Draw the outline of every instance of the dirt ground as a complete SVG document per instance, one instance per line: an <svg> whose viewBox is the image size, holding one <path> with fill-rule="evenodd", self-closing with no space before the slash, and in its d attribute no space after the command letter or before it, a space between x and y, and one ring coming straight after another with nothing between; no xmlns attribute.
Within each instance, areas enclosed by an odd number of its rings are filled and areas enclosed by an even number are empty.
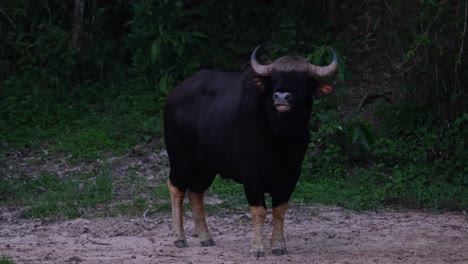
<svg viewBox="0 0 468 264"><path fill-rule="evenodd" d="M383 210L368 212L356 212L336 207L292 205L287 213L285 228L288 256L273 256L269 250L272 222L270 213L263 233L267 256L256 260L249 252L252 229L251 221L247 209L213 213L207 219L217 246L207 248L202 247L194 234L194 225L190 210L185 213L185 228L188 235L189 248L179 249L174 246L170 234L170 217L167 213L149 214L147 221L142 217L95 218L91 215L85 218L63 221L31 220L18 218L18 209L0 207L0 255L10 256L17 264L28 263L110 263L114 264L127 263L226 263L363 263L468 263L468 217L466 212L457 212L437 214L428 212L401 210ZM5 177L36 177L44 172L51 172L66 177L69 173L93 171L104 162L112 167L116 197L126 197L126 189L123 183L129 170L136 170L136 174L147 178L150 185L156 180L167 176L167 154L163 151L155 151L155 146L141 145L124 155L90 163L73 164L67 156L45 157L33 152L10 152L0 165L0 176Z"/></svg>
<svg viewBox="0 0 468 264"><path fill-rule="evenodd" d="M252 236L250 218L246 211L230 211L210 216L208 220L212 233L217 244L213 247L201 247L194 233L194 225L190 212L186 212L186 229L188 237L189 248L179 249L174 246L170 235L170 219L168 215L151 215L152 223L140 218L114 217L110 218L79 219L47 223L39 220L28 220L15 218L12 213L5 210L1 211L0 236L0 254L9 256L17 263L144 263L288 263L468 263L468 221L465 213L446 213L440 214L412 211L395 211L355 212L334 207L312 206L291 206L286 221L286 237L289 254L284 256L273 256L269 250L269 243L272 221L269 213L264 234L267 253L265 258L256 259L249 254L250 240Z"/></svg>
<svg viewBox="0 0 468 264"><path fill-rule="evenodd" d="M31 220L18 217L18 209L0 207L0 255L9 255L17 264L38 263L100 263L104 264L151 263L207 263L243 264L250 263L441 263L468 263L468 216L466 212L436 213L406 210L384 210L365 212L357 212L335 207L315 205L293 205L287 213L285 227L288 255L279 257L271 255L269 241L271 235L272 217L268 215L264 233L266 256L256 260L249 252L252 235L252 226L248 210L232 210L209 214L208 220L216 246L207 248L201 246L194 233L194 224L190 211L185 212L185 226L188 236L189 248L179 249L174 246L170 233L170 216L166 213L152 213L147 216L155 221L147 222L142 216L134 217L95 218L92 213L84 218L63 221ZM0 161L0 177L37 177L45 172L65 177L71 173L96 171L105 163L111 168L114 179L114 196L124 199L129 196L125 181L131 171L147 179L146 184L153 188L156 181L167 177L168 165L166 152L144 143L123 155L89 163L72 163L70 156L54 155L43 155L32 151L7 153L6 158Z"/></svg>

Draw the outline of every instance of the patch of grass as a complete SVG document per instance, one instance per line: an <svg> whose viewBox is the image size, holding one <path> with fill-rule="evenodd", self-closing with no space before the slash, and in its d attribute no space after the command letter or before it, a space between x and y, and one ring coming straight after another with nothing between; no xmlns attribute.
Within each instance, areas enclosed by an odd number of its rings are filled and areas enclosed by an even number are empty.
<svg viewBox="0 0 468 264"><path fill-rule="evenodd" d="M148 207L146 199L140 197L128 202L125 202L121 203L111 210L110 215L120 215L118 214L125 215L133 215L133 216L142 214L147 208Z"/></svg>
<svg viewBox="0 0 468 264"><path fill-rule="evenodd" d="M0 110L0 127L0 141L13 148L34 148L39 146L52 152L64 151L70 153L77 159L92 160L108 153L117 154L124 152L131 146L139 142L150 140L154 137L161 138L162 133L160 116L162 104L157 94L153 91L135 87L128 89L129 84L121 84L121 86L107 87L103 90L95 84L84 84L78 88L76 93L53 97L39 92L34 96L28 96L28 91L19 87L17 92L8 90L0 100L0 104L6 106ZM14 89L13 85L8 89Z"/></svg>
<svg viewBox="0 0 468 264"><path fill-rule="evenodd" d="M76 174L63 179L56 175L45 174L36 179L22 179L18 180L4 179L0 180L0 201L3 203L24 206L25 208L22 213L22 217L32 218L55 217L63 217L72 218L81 216L83 209L97 206L111 200L112 196L112 186L113 182L109 171L104 168L99 174L95 175L91 173L87 174Z"/></svg>
<svg viewBox="0 0 468 264"><path fill-rule="evenodd" d="M355 210L365 210L378 208L384 206L394 206L412 208L426 208L452 210L462 210L468 208L468 188L461 183L450 182L442 178L437 178L436 170L431 170L427 164L413 164L390 167L380 164L375 164L365 168L357 166L350 172L340 163L331 161L314 164L322 170L310 170L310 164L304 164L303 174L298 183L291 200L296 203L318 203L341 206Z"/></svg>
<svg viewBox="0 0 468 264"><path fill-rule="evenodd" d="M217 176L211 186L207 191L206 195L216 196L218 198L222 200L222 203L218 205L211 205L206 207L212 207L213 210L219 207L224 208L236 208L246 206L247 204L245 196L243 189L243 185L237 183L231 180L221 178L220 176Z"/></svg>
<svg viewBox="0 0 468 264"><path fill-rule="evenodd" d="M124 183L126 190L126 199L128 200L118 202L117 206L113 206L103 213L108 216L124 215L141 216L146 210L150 210L152 212L171 212L170 195L165 180L157 181L154 186L149 187L149 184L147 179L137 174L132 170L130 170L125 177Z"/></svg>
<svg viewBox="0 0 468 264"><path fill-rule="evenodd" d="M311 179L303 176L298 183L291 199L291 203L318 203L330 205L337 205L356 210L362 210L371 209L380 206L385 190L377 187L371 184L360 184L351 182L341 179L326 179L328 178Z"/></svg>
<svg viewBox="0 0 468 264"><path fill-rule="evenodd" d="M166 179L157 182L152 192L152 196L157 200L165 200L170 201L170 195L169 190L166 183Z"/></svg>
<svg viewBox="0 0 468 264"><path fill-rule="evenodd" d="M118 205L106 212L106 215L114 216L121 215L142 216L146 210L150 210L150 212L163 212L167 213L171 211L171 206L169 197L163 200L159 199L155 201L153 200L150 201L146 198L142 197L138 197L133 200L119 203Z"/></svg>
<svg viewBox="0 0 468 264"><path fill-rule="evenodd" d="M468 114L464 113L450 123L442 123L439 117L431 115L427 106L415 103L399 103L402 105L390 105L384 102L377 106L376 116L383 122L377 126L372 126L359 119L342 120L335 104L327 101L321 101L315 105L317 114L313 116L310 148L304 160L301 177L293 197L293 201L303 203L319 203L339 205L352 209L365 210L385 206L393 206L411 208L426 208L438 210L464 210L468 208L468 158L466 150L468 144L467 139Z"/></svg>
<svg viewBox="0 0 468 264"><path fill-rule="evenodd" d="M150 185L150 184L147 178L137 173L137 168L130 167L125 175L123 184L125 189L126 189L125 193L128 195L128 199L135 200L141 198L142 195L150 196L153 194L149 193L153 190L154 186Z"/></svg>
<svg viewBox="0 0 468 264"><path fill-rule="evenodd" d="M7 256L1 256L0 259L0 264L15 264L15 263L12 259Z"/></svg>
<svg viewBox="0 0 468 264"><path fill-rule="evenodd" d="M442 178L438 178L436 170L429 170L424 166L412 164L403 168L395 167L392 171L392 179L388 181L385 187L386 191L385 202L389 204L403 204L410 207L425 207L434 209L459 210L464 210L468 208L468 189L466 183L453 180L451 181Z"/></svg>

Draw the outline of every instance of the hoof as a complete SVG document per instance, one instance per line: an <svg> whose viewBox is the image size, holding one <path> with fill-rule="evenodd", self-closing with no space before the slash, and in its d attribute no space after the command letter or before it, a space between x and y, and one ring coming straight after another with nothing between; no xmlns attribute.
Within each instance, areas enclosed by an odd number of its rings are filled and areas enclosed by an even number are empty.
<svg viewBox="0 0 468 264"><path fill-rule="evenodd" d="M265 252L263 251L255 251L257 252L252 252L253 256L256 258L265 257Z"/></svg>
<svg viewBox="0 0 468 264"><path fill-rule="evenodd" d="M284 248L282 249L273 249L272 252L274 255L279 256L288 254L287 250Z"/></svg>
<svg viewBox="0 0 468 264"><path fill-rule="evenodd" d="M178 248L184 248L188 247L187 241L185 240L178 240L174 242L174 245Z"/></svg>
<svg viewBox="0 0 468 264"><path fill-rule="evenodd" d="M215 243L213 239L209 239L205 241L202 241L201 244L203 247L215 246Z"/></svg>

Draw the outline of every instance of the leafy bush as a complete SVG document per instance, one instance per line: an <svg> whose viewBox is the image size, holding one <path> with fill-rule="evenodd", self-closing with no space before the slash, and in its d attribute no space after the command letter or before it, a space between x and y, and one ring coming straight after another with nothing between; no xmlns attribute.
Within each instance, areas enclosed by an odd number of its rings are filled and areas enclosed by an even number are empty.
<svg viewBox="0 0 468 264"><path fill-rule="evenodd" d="M427 105L431 112L437 113L439 117L449 121L452 121L461 116L467 109L466 95L467 89L466 81L467 71L463 64L466 59L466 55L463 51L464 39L466 32L467 15L466 10L466 1L446 1L420 0L407 3L400 1L390 1L388 7L391 16L379 15L384 21L381 26L386 26L386 31L381 31L385 36L381 38L381 48L389 48L396 59L392 62L397 73L403 77L407 88L402 92L406 93L405 98Z"/></svg>
<svg viewBox="0 0 468 264"><path fill-rule="evenodd" d="M468 114L459 117L449 127L443 124L425 111L419 109L417 104L389 105L381 105L378 116L384 124L376 131L363 121L351 119L347 121L341 120L335 107L337 102L326 104L322 101L316 104L317 113L314 122L320 124L312 134L312 142L303 166L303 178L298 186L299 194L294 196L296 201L317 201L325 203L337 203L356 209L370 208L385 204L413 207L423 207L453 209L463 209L468 207L468 173L467 136Z"/></svg>

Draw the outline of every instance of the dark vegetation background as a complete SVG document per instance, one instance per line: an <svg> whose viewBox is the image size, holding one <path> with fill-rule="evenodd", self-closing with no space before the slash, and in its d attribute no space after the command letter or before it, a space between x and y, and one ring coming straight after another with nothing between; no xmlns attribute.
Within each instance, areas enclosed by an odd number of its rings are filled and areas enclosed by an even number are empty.
<svg viewBox="0 0 468 264"><path fill-rule="evenodd" d="M392 205L409 207L456 210L468 208L467 80L466 53L467 1L402 0L372 1L341 0L325 1L233 0L227 1L111 0L61 0L20 1L10 0L0 2L0 159L5 159L10 151L40 149L44 155L58 154L71 155L78 161L90 161L110 155L120 155L136 144L148 143L163 148L161 115L166 95L180 81L201 68L240 71L245 66L254 47L262 43L264 54L273 59L286 54L300 54L316 64L327 64L330 59L327 47L333 46L339 53L339 70L334 82L337 90L333 95L316 103L314 116L310 123L313 138L303 166L303 175L293 198L295 203L314 202L343 205L350 208L361 209ZM112 179L104 170L92 177L87 174L72 178L66 185L60 182L65 180L53 174L31 179L0 175L0 201L15 200L21 192L49 200L60 189L68 194L80 186L78 197L57 197L58 201L73 199L72 207L94 205L111 200ZM218 180L211 190L221 196L227 193L242 197L240 187ZM94 182L79 185L77 179L90 179ZM41 214L28 211L25 216L36 216ZM76 210L67 216L80 215ZM60 208L66 202L53 205ZM135 203L145 205L141 199Z"/></svg>

